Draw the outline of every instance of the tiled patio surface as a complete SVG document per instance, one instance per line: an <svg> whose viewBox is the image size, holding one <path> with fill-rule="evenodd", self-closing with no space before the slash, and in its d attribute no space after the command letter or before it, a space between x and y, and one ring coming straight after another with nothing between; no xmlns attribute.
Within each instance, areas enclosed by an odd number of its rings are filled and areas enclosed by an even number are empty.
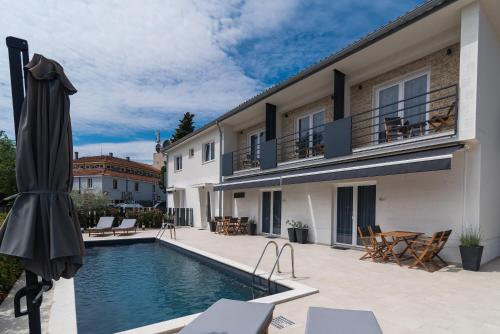
<svg viewBox="0 0 500 334"><path fill-rule="evenodd" d="M279 330L271 326L270 333L304 333L307 310L309 306L320 306L347 309L371 310L375 313L384 333L500 333L500 259L483 267L481 272L468 272L452 266L433 273L390 264L383 264L358 260L362 253L355 250L340 250L321 245L309 244L305 245L293 244L295 251L295 264L297 279L304 284L319 289L320 293L277 305L274 316L281 315L293 321L295 325ZM177 241L185 244L253 267L268 239L262 236L224 236L193 228L177 229ZM290 266L289 254L284 254L281 265L284 272L282 276L287 277ZM263 262L262 268L267 271L272 267L271 251ZM129 237L156 236L156 231L145 231ZM285 239L274 239L281 245L285 243ZM95 239L105 239L114 237L108 236ZM166 231L164 239L169 238Z"/></svg>

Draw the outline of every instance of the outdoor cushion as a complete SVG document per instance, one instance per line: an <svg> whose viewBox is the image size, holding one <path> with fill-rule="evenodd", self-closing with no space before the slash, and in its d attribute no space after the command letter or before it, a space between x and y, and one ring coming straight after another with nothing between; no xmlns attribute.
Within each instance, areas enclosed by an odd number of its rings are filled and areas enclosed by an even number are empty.
<svg viewBox="0 0 500 334"><path fill-rule="evenodd" d="M273 304L240 301L225 299L220 299L178 333L181 334L211 334L215 333L234 334L259 334L264 332L271 322L274 308Z"/></svg>
<svg viewBox="0 0 500 334"><path fill-rule="evenodd" d="M136 222L136 219L123 219L120 225L116 228L113 229L130 229L134 227Z"/></svg>
<svg viewBox="0 0 500 334"><path fill-rule="evenodd" d="M365 311L349 310L335 309L316 307L310 307L308 313L305 334L382 334L382 331L374 315L371 311Z"/></svg>
<svg viewBox="0 0 500 334"><path fill-rule="evenodd" d="M100 218L97 225L94 229L107 229L111 228L114 220L114 217L100 217Z"/></svg>

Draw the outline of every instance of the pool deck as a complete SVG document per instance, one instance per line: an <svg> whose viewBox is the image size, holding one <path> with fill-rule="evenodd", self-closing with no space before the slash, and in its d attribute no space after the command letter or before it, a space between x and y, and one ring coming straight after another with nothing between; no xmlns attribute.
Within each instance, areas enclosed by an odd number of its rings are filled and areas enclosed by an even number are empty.
<svg viewBox="0 0 500 334"><path fill-rule="evenodd" d="M283 303L277 304L274 316L283 316L296 324L279 330L270 325L270 333L282 333L287 334L304 333L307 311L309 306L319 306L346 309L372 310L385 333L500 333L500 258L482 267L480 272L469 272L452 265L433 273L387 263L382 264L358 260L362 253L355 250L341 250L322 245L308 244L294 244L295 258L296 281L308 286L319 289L318 293ZM177 242L236 262L253 268L263 248L270 239L260 236L224 236L193 228L177 228ZM281 264L283 272L282 277L288 278L290 269L290 254L285 250ZM154 237L158 231L148 230L122 238ZM271 252L263 260L261 267L264 271L269 271L273 264ZM101 240L119 238L110 236L85 238L85 240ZM281 246L287 241L283 239L273 239ZM163 240L171 238L166 231Z"/></svg>

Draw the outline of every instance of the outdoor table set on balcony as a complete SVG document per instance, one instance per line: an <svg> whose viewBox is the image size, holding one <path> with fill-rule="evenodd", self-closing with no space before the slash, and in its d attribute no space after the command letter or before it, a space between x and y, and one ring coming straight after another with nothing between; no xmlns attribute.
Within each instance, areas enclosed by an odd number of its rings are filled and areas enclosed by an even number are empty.
<svg viewBox="0 0 500 334"><path fill-rule="evenodd" d="M239 217L224 216L226 217L215 217L216 227L215 233L227 235L246 234L247 232L248 220L250 219L247 217L243 217L237 218Z"/></svg>
<svg viewBox="0 0 500 334"><path fill-rule="evenodd" d="M452 231L450 230L437 232L430 236L425 236L424 233L409 231L382 231L378 225L374 226L358 227L358 234L365 249L365 253L360 259L370 258L375 262L379 261L384 262L392 260L401 266L403 261L408 260L413 260L409 268L420 267L431 272L431 265L438 268L449 265L438 255L444 247ZM435 260L440 260L440 264ZM398 251L401 247L404 249Z"/></svg>

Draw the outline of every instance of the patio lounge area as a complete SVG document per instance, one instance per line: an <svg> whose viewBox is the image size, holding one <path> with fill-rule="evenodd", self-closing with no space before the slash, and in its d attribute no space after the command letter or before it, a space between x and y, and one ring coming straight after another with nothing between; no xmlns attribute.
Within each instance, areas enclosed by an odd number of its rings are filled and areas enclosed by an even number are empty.
<svg viewBox="0 0 500 334"><path fill-rule="evenodd" d="M462 270L459 266L451 265L431 273L421 269L410 270L395 263L377 263L370 261L358 261L364 252L349 249L345 250L333 249L329 246L312 244L293 244L295 252L295 269L298 282L319 289L319 293L276 305L274 317L283 316L296 324L279 330L271 325L269 333L304 333L308 308L312 306L373 311L384 333L468 333L472 331L480 333L500 333L500 320L497 315L500 311L500 291L497 287L500 283L500 260L496 260L482 267L480 272L470 272ZM192 228L182 228L177 230L177 242L251 267L255 266L261 251L269 239L261 236L235 235L229 238L221 234L210 233L209 230L199 230ZM289 256L283 256L280 262L283 272L281 277L289 279L290 261ZM269 254L264 259L260 268L268 272L273 264L273 257ZM153 237L157 234L157 230L149 230L132 237ZM117 237L110 236L90 238L99 240ZM273 239L281 245L285 243L285 239ZM170 237L165 234L164 239L169 241Z"/></svg>

